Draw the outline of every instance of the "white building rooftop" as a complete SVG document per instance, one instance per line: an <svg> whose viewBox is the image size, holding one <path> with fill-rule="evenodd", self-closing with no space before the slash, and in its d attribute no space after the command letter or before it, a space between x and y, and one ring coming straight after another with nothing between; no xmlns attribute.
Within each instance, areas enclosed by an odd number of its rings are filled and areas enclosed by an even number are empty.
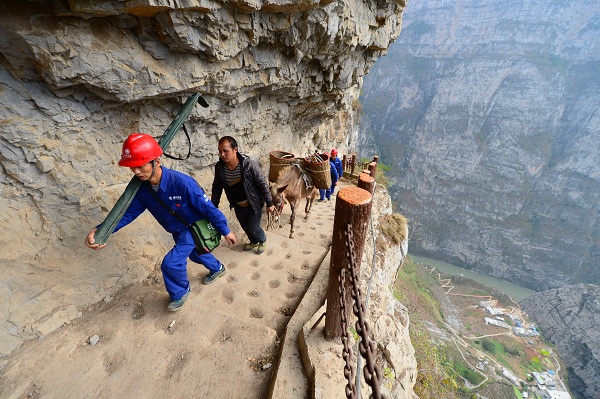
<svg viewBox="0 0 600 399"><path fill-rule="evenodd" d="M486 324L492 325L507 329L510 329L510 326L506 323L498 320L485 317L484 319Z"/></svg>

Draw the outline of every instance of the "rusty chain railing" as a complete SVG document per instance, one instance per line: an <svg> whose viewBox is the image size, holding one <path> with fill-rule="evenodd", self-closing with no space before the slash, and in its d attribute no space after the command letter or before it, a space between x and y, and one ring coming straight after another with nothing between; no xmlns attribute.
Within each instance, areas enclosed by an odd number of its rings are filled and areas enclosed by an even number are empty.
<svg viewBox="0 0 600 399"><path fill-rule="evenodd" d="M366 360L366 364L363 369L365 381L372 389L371 399L386 399L381 390L382 376L381 371L375 362L376 350L376 344L370 341L369 334L370 330L369 325L365 318L366 314L366 309L361 299L362 293L359 284L359 278L356 264L353 238L352 225L347 223L345 233L346 257L348 261L348 269L343 269L338 278L339 284L340 302L340 306L342 313L342 327L343 357L346 363L344 370L344 374L348 382L346 386L346 394L347 398L356 399L356 386L353 382L355 373L351 361L351 350L349 344L348 320L346 320L345 301L345 275L348 274L351 287L351 296L354 302L353 308L353 312L357 318L355 325L356 331L362 340L358 344L360 355Z"/></svg>
<svg viewBox="0 0 600 399"><path fill-rule="evenodd" d="M338 276L338 280L339 284L338 288L340 296L340 304L341 316L342 334L341 338L343 345L342 355L345 362L344 371L344 376L348 382L345 387L346 397L350 399L356 399L356 386L353 382L355 379L355 370L352 361L352 353L349 342L348 323L346 315L346 308L344 299L346 295L345 284L345 275L346 269L343 269Z"/></svg>

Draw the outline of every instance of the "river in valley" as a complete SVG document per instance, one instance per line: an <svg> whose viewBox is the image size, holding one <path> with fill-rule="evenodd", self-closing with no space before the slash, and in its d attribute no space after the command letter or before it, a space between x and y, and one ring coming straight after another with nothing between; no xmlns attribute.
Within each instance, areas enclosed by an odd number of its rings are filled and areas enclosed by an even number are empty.
<svg viewBox="0 0 600 399"><path fill-rule="evenodd" d="M430 267L434 267L446 274L454 275L461 274L484 285L495 288L510 296L513 300L517 302L535 293L536 292L508 282L500 280L490 276L481 274L443 262L423 257L411 255L411 258L416 262L418 262Z"/></svg>

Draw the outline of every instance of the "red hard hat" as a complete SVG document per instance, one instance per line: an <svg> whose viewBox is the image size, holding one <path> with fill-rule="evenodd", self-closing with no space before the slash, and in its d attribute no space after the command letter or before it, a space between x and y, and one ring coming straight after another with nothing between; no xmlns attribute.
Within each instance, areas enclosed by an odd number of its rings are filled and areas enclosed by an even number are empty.
<svg viewBox="0 0 600 399"><path fill-rule="evenodd" d="M337 156L338 152L338 150L334 148L331 150L331 155L333 156Z"/></svg>
<svg viewBox="0 0 600 399"><path fill-rule="evenodd" d="M138 167L158 158L163 154L162 148L152 136L145 134L133 133L127 138L123 144L121 159L118 165L125 167Z"/></svg>

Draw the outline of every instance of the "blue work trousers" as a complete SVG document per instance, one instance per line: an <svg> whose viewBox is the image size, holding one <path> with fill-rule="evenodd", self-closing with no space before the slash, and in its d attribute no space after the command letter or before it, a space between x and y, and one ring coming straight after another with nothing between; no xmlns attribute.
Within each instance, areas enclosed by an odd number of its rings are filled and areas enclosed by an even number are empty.
<svg viewBox="0 0 600 399"><path fill-rule="evenodd" d="M318 199L322 200L326 199L324 198L330 199L330 189L319 189L320 198Z"/></svg>
<svg viewBox="0 0 600 399"><path fill-rule="evenodd" d="M171 300L179 300L189 289L189 282L187 272L187 257L194 262L204 265L208 270L212 272L220 270L221 263L212 253L200 255L196 250L194 241L190 231L186 228L179 232L173 234L175 245L165 256L162 262L161 269L166 289L170 296Z"/></svg>
<svg viewBox="0 0 600 399"><path fill-rule="evenodd" d="M333 193L334 193L336 185L335 186L336 182L333 182L331 187L327 189L319 189L320 198L322 201L325 197L329 200Z"/></svg>

